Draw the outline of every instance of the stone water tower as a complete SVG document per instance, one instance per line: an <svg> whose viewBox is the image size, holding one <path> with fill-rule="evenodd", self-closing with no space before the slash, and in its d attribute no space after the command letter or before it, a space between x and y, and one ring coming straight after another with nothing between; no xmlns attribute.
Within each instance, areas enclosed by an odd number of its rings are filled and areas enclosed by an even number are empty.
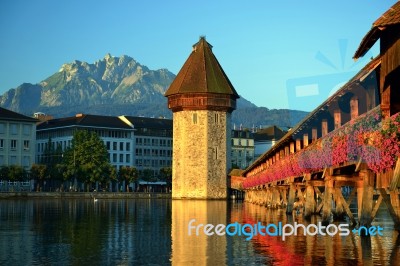
<svg viewBox="0 0 400 266"><path fill-rule="evenodd" d="M230 165L230 153L231 113L236 107L236 101L239 97L212 51L212 46L206 41L205 37L200 37L200 41L193 46L193 50L176 77L165 94L168 99L168 107L173 113L173 153L172 176L172 198L177 199L227 199L227 175Z"/></svg>

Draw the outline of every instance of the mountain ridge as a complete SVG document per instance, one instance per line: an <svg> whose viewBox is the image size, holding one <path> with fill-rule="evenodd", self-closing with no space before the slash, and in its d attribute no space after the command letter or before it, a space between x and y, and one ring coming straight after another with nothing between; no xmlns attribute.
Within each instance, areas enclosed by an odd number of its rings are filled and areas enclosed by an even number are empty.
<svg viewBox="0 0 400 266"><path fill-rule="evenodd" d="M167 99L163 96L166 90L176 76L166 68L151 70L147 67L139 63L132 57L125 55L118 57L112 56L108 53L105 57L92 63L76 60L62 65L59 70L42 81L36 84L24 83L16 88L10 89L0 96L0 106L27 115L31 115L35 112L43 112L55 117L70 116L80 113L107 115L125 115L172 118L172 113L167 107ZM232 115L232 122L248 127L256 125L269 125L273 124L286 127L292 126L302 119L307 113L302 111L281 109L271 110L265 107L259 107L242 97L237 102L237 108Z"/></svg>

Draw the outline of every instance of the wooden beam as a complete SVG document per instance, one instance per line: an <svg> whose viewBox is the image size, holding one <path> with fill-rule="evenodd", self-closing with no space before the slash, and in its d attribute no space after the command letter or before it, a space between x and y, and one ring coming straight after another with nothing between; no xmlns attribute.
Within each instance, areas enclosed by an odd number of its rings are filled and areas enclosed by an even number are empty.
<svg viewBox="0 0 400 266"><path fill-rule="evenodd" d="M378 199L375 204L371 214L371 217L372 221L373 221L375 217L380 206L383 199L383 198L382 194L380 194Z"/></svg>
<svg viewBox="0 0 400 266"><path fill-rule="evenodd" d="M288 200L286 211L286 213L291 214L293 211L295 196L296 188L295 190L295 186L292 182L290 185L289 191Z"/></svg>
<svg viewBox="0 0 400 266"><path fill-rule="evenodd" d="M361 174L363 178L363 187L357 189L363 194L359 195L359 200L361 197L361 206L359 203L359 208L362 207L359 211L360 216L359 217L359 222L360 226L364 226L368 227L371 225L372 219L373 199L373 195L374 173L370 170L363 170Z"/></svg>
<svg viewBox="0 0 400 266"><path fill-rule="evenodd" d="M396 165L393 174L392 180L390 184L389 189L391 191L395 191L393 190L397 189L397 188L400 183L400 158L399 158L396 163Z"/></svg>
<svg viewBox="0 0 400 266"><path fill-rule="evenodd" d="M316 213L319 213L321 210L323 206L324 202L322 201L318 206L316 210Z"/></svg>
<svg viewBox="0 0 400 266"><path fill-rule="evenodd" d="M302 191L300 187L297 189L297 195L299 199L300 202L304 204L304 196Z"/></svg>
<svg viewBox="0 0 400 266"><path fill-rule="evenodd" d="M326 181L324 194L323 201L322 218L322 223L324 224L328 224L330 221L331 212L332 204L332 198L333 184L333 180L328 180L330 181Z"/></svg>
<svg viewBox="0 0 400 266"><path fill-rule="evenodd" d="M334 192L338 203L342 205L346 213L350 219L352 223L352 224L356 224L356 221L349 207L349 206L343 196L340 188L335 188L335 190Z"/></svg>
<svg viewBox="0 0 400 266"><path fill-rule="evenodd" d="M309 218L312 214L314 214L316 206L314 188L310 185L306 187L306 198L305 209L304 214L305 218Z"/></svg>
<svg viewBox="0 0 400 266"><path fill-rule="evenodd" d="M355 197L357 189L354 188L350 194L346 202L348 206L349 205L350 205L353 200Z"/></svg>
<svg viewBox="0 0 400 266"><path fill-rule="evenodd" d="M306 186L310 185L314 187L324 187L325 183L323 180L309 180L311 181L306 181Z"/></svg>
<svg viewBox="0 0 400 266"><path fill-rule="evenodd" d="M393 220L395 225L394 225L396 230L400 230L400 220L392 206L389 195L387 194L385 189L381 188L378 189L383 198L383 200L387 206L389 213L391 216Z"/></svg>

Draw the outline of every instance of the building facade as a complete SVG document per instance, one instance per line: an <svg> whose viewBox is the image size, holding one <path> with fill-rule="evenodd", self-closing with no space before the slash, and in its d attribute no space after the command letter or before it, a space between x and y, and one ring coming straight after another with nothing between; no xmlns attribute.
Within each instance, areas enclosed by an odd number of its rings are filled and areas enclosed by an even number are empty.
<svg viewBox="0 0 400 266"><path fill-rule="evenodd" d="M86 130L95 132L102 140L107 148L109 155L110 163L118 170L123 166L135 167L140 171L147 169L152 171L154 177L158 177L160 169L164 167L171 167L172 155L172 120L125 116L106 116L83 114L77 114L76 116L64 118L48 120L38 125L37 130L37 151L36 162L39 163L42 161L46 147L50 138L55 147L59 147L63 150L70 146L73 136L75 130Z"/></svg>
<svg viewBox="0 0 400 266"><path fill-rule="evenodd" d="M173 112L173 130L174 138L173 147L172 198L217 199L227 198L227 176L230 165L230 155L231 113L236 107L236 100L239 96L235 90L212 52L212 46L202 37L193 47L193 51L164 95L168 98L168 106Z"/></svg>
<svg viewBox="0 0 400 266"><path fill-rule="evenodd" d="M0 166L8 166L15 165L22 166L25 170L29 170L34 162L35 158L36 128L36 119L22 115L0 107Z"/></svg>
<svg viewBox="0 0 400 266"><path fill-rule="evenodd" d="M276 126L270 126L262 129L258 129L253 135L254 135L255 157L256 158L260 156L267 151L279 141L287 132Z"/></svg>
<svg viewBox="0 0 400 266"><path fill-rule="evenodd" d="M171 167L172 163L172 147L173 143L172 136L172 120L168 119L151 118L141 117L124 116L124 119L134 126L134 140L135 144L134 157L135 158L134 165L141 174L145 170L149 170L153 173L153 177L158 177L160 174L160 169L167 167Z"/></svg>
<svg viewBox="0 0 400 266"><path fill-rule="evenodd" d="M231 162L232 168L236 168L243 169L247 168L254 160L255 156L254 136L252 132L248 130L232 130L231 135Z"/></svg>

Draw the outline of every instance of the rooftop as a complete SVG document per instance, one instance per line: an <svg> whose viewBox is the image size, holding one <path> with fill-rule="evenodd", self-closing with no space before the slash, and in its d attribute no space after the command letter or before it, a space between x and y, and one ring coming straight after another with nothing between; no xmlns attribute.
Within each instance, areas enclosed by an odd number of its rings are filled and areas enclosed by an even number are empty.
<svg viewBox="0 0 400 266"><path fill-rule="evenodd" d="M356 59L361 57L365 55L368 51L375 43L381 36L382 32L397 25L400 25L400 1L398 1L388 10L372 24L372 28L365 36L361 42L353 58Z"/></svg>
<svg viewBox="0 0 400 266"><path fill-rule="evenodd" d="M20 121L29 122L37 122L37 119L20 114L7 109L3 108L0 107L0 120Z"/></svg>
<svg viewBox="0 0 400 266"><path fill-rule="evenodd" d="M103 127L121 129L131 129L133 128L121 120L117 117L111 116L93 115L87 114L77 114L76 116L63 118L53 119L45 121L41 123L37 126L37 130L49 129L54 128L75 126L90 127Z"/></svg>
<svg viewBox="0 0 400 266"><path fill-rule="evenodd" d="M226 94L231 95L236 98L239 98L239 96L223 70L221 66L212 51L212 45L206 41L205 37L201 37L198 43L193 46L193 50L176 77L164 95L169 96L176 94L195 93L207 93Z"/></svg>

